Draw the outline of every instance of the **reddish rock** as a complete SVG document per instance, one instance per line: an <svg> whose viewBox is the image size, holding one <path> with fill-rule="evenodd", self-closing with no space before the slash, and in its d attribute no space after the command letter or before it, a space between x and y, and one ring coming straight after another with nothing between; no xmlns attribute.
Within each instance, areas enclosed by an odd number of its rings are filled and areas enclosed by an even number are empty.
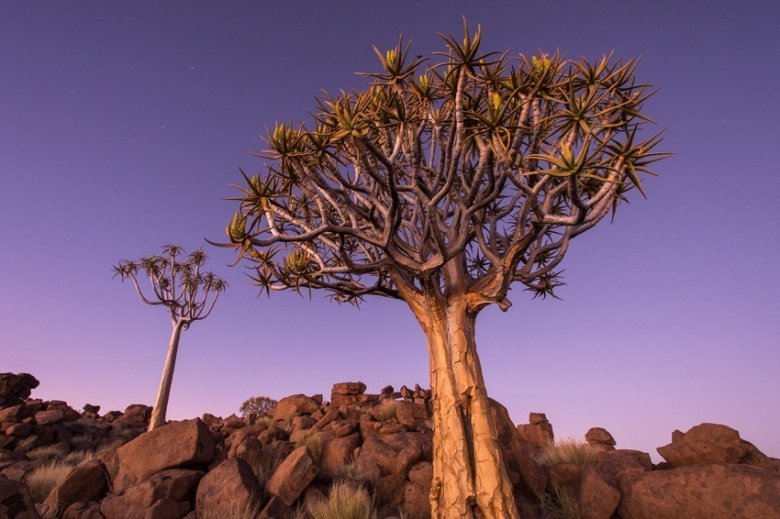
<svg viewBox="0 0 780 519"><path fill-rule="evenodd" d="M403 510L405 519L431 519L431 512L430 503L428 497L428 490L415 483L407 483L404 488Z"/></svg>
<svg viewBox="0 0 780 519"><path fill-rule="evenodd" d="M272 496L261 512L257 517L257 519L284 519L292 515L293 510L289 507L280 499L278 497Z"/></svg>
<svg viewBox="0 0 780 519"><path fill-rule="evenodd" d="M541 422L534 424L519 424L516 429L521 440L537 448L542 448L549 447L554 445L554 436L552 424L548 422Z"/></svg>
<svg viewBox="0 0 780 519"><path fill-rule="evenodd" d="M26 485L17 481L10 480L0 475L0 517L4 518L25 519L40 519L40 516L36 510L33 500Z"/></svg>
<svg viewBox="0 0 780 519"><path fill-rule="evenodd" d="M624 449L615 450L603 453L598 456L595 468L604 481L617 488L618 486L618 478L623 474L631 472L643 472L654 469L649 454L640 451Z"/></svg>
<svg viewBox="0 0 780 519"><path fill-rule="evenodd" d="M738 431L724 425L708 423L704 423L694 427L685 433L677 431L673 435L672 443L656 449L663 458L673 467L709 463L743 463L761 466L771 466L769 458L762 453L750 443L741 439Z"/></svg>
<svg viewBox="0 0 780 519"><path fill-rule="evenodd" d="M359 395L364 393L366 389L366 385L362 382L345 382L343 383L337 383L333 385L332 390L332 394L349 395Z"/></svg>
<svg viewBox="0 0 780 519"><path fill-rule="evenodd" d="M422 461L411 467L408 473L408 480L424 489L426 494L427 494L431 487L433 472L433 467L431 462L427 461Z"/></svg>
<svg viewBox="0 0 780 519"><path fill-rule="evenodd" d="M120 496L113 496L104 500L102 510L107 519L119 518L126 519L144 519L146 511L159 501L164 499L173 501L177 503L190 503L194 500L196 486L205 473L199 471L180 469L169 469L158 473L140 483L129 488Z"/></svg>
<svg viewBox="0 0 780 519"><path fill-rule="evenodd" d="M39 381L33 376L27 373L14 374L12 373L0 373L0 408L18 405L23 403L30 395L32 389L38 387Z"/></svg>
<svg viewBox="0 0 780 519"><path fill-rule="evenodd" d="M125 410L122 416L125 420L139 422L147 422L149 421L153 410L151 406L140 404L130 404Z"/></svg>
<svg viewBox="0 0 780 519"><path fill-rule="evenodd" d="M200 419L173 422L140 436L116 450L118 469L113 484L114 492L120 492L162 470L196 464L207 464L214 458L215 445L207 427Z"/></svg>
<svg viewBox="0 0 780 519"><path fill-rule="evenodd" d="M105 519L105 516L100 511L100 503L96 502L91 502L87 503L83 502L76 502L69 506L62 514L61 519Z"/></svg>
<svg viewBox="0 0 780 519"><path fill-rule="evenodd" d="M583 471L583 466L578 464L570 463L557 463L547 467L548 481L551 491L555 492L555 489L561 489L567 487L571 488L578 487Z"/></svg>
<svg viewBox="0 0 780 519"><path fill-rule="evenodd" d="M593 427L586 432L585 437L588 444L595 449L601 452L604 452L614 450L616 442L610 433L605 429L601 427Z"/></svg>
<svg viewBox="0 0 780 519"><path fill-rule="evenodd" d="M303 446L296 449L280 464L267 484L266 491L272 495L278 497L288 507L294 503L317 475L318 469L311 458L307 447Z"/></svg>
<svg viewBox="0 0 780 519"><path fill-rule="evenodd" d="M5 434L9 436L24 438L30 435L33 430L33 426L29 423L17 423L5 430Z"/></svg>
<svg viewBox="0 0 780 519"><path fill-rule="evenodd" d="M381 477L374 486L374 496L377 508L396 511L403 506L405 501L406 479L403 473L389 474Z"/></svg>
<svg viewBox="0 0 780 519"><path fill-rule="evenodd" d="M545 423L549 423L545 413L535 412L530 412L529 415L529 424L534 425Z"/></svg>
<svg viewBox="0 0 780 519"><path fill-rule="evenodd" d="M315 412L319 409L319 404L312 398L301 394L297 394L282 398L277 404L273 416L275 420L280 421L286 420L298 415L307 414L311 414Z"/></svg>
<svg viewBox="0 0 780 519"><path fill-rule="evenodd" d="M619 479L622 496L618 512L623 519L654 519L658 518L703 519L720 518L727 519L780 519L780 474L747 465L709 464L688 466L666 470L659 470L623 474Z"/></svg>
<svg viewBox="0 0 780 519"><path fill-rule="evenodd" d="M490 398L490 406L497 432L497 438L499 442L507 469L512 470L520 475L522 486L529 494L540 500L544 498L547 481L547 475L544 469L533 459L530 447L521 441L515 426L511 420L505 407Z"/></svg>
<svg viewBox="0 0 780 519"><path fill-rule="evenodd" d="M595 468L590 466L583 469L583 475L580 481L579 501L582 519L610 519L618 507L621 497L620 491L606 482Z"/></svg>
<svg viewBox="0 0 780 519"><path fill-rule="evenodd" d="M411 432L393 434L373 435L364 441L356 461L358 469L368 476L372 483L376 484L382 476L389 474L406 474L415 463L422 460L425 452L430 450L430 446L431 438L423 433Z"/></svg>
<svg viewBox="0 0 780 519"><path fill-rule="evenodd" d="M26 418L34 414L28 407L20 404L20 405L11 406L0 410L0 423L7 423L11 424L20 422Z"/></svg>
<svg viewBox="0 0 780 519"><path fill-rule="evenodd" d="M321 430L335 420L339 418L339 413L337 409L329 408L324 414L312 427L313 430Z"/></svg>
<svg viewBox="0 0 780 519"><path fill-rule="evenodd" d="M199 517L243 517L245 513L257 507L261 494L261 490L251 469L244 461L238 458L234 458L224 462L204 476L198 485L196 497L196 512Z"/></svg>
<svg viewBox="0 0 780 519"><path fill-rule="evenodd" d="M411 428L415 428L423 421L429 418L426 407L421 404L408 401L399 401L396 405L396 418L400 424Z"/></svg>
<svg viewBox="0 0 780 519"><path fill-rule="evenodd" d="M360 444L360 435L356 431L351 434L340 437L333 436L325 434L322 440L322 450L319 465L322 472L327 476L332 477L351 457L354 451Z"/></svg>
<svg viewBox="0 0 780 519"><path fill-rule="evenodd" d="M35 421L38 425L42 426L55 424L62 421L65 416L65 412L61 409L49 409L51 410L40 411L35 414Z"/></svg>
<svg viewBox="0 0 780 519"><path fill-rule="evenodd" d="M75 467L59 485L53 489L44 503L57 513L62 512L75 502L87 502L100 500L109 490L109 476L105 465L99 460L88 460Z"/></svg>

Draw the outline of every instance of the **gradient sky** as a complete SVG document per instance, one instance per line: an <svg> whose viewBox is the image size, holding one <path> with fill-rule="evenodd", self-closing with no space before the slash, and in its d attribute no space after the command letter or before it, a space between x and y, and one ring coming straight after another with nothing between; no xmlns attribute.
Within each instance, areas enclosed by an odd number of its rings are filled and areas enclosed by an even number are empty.
<svg viewBox="0 0 780 519"><path fill-rule="evenodd" d="M403 32L421 55L444 48L435 31L461 35L461 15L484 28L484 50L553 51L594 59L611 50L621 57L642 56L638 77L662 88L645 108L666 132L662 148L676 154L656 167L660 175L645 182L649 200L634 196L616 217L574 241L564 262L567 285L558 292L563 300L533 300L519 288L510 293L514 306L505 314L489 308L477 322L478 343L490 395L506 405L515 423L525 422L530 411L546 412L558 438L580 438L591 426L606 426L621 447L651 452L670 441L670 432L705 422L730 424L767 454L780 458L780 273L780 168L777 157L780 129L780 3L773 1L438 1L74 2L0 1L0 372L30 372L42 381L35 397L101 405L103 412L154 400L170 331L165 311L141 304L130 286L112 278L111 266L119 260L156 253L164 243L177 242L190 249L224 237L224 227L235 208L222 198L235 194L229 185L241 181L238 168L259 173L263 162L248 155L265 147L258 135L277 121L306 120L321 89L357 88L365 83L352 72L378 69L371 45L389 49ZM370 297L359 309L336 305L317 292L310 300L290 293L259 297L240 268L229 268L231 251L206 247L213 269L232 284L212 316L183 334L168 417L231 414L250 395L329 394L333 382L363 380L374 393L385 385L429 385L423 332L403 302Z"/></svg>

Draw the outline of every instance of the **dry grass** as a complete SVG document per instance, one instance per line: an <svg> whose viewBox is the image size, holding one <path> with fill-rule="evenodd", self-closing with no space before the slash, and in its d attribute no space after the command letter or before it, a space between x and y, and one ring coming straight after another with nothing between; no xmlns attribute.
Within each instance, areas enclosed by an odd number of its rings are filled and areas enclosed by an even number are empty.
<svg viewBox="0 0 780 519"><path fill-rule="evenodd" d="M541 519L581 519L582 515L577 498L565 489L555 488L554 495L547 494L545 499L540 505L540 515Z"/></svg>
<svg viewBox="0 0 780 519"><path fill-rule="evenodd" d="M322 434L317 433L306 436L299 440L295 444L296 448L303 446L307 447L309 454L315 463L319 463L322 452Z"/></svg>
<svg viewBox="0 0 780 519"><path fill-rule="evenodd" d="M373 501L366 489L343 482L337 482L331 486L327 500L322 502L312 504L307 510L313 519L376 519L376 513L373 508Z"/></svg>
<svg viewBox="0 0 780 519"><path fill-rule="evenodd" d="M60 461L50 461L38 467L27 475L26 481L33 499L35 503L43 503L53 488L61 483L66 478L73 468L73 466Z"/></svg>
<svg viewBox="0 0 780 519"><path fill-rule="evenodd" d="M367 487L370 480L368 476L359 468L354 460L351 460L340 467L336 472L333 477L334 482L346 483L358 487Z"/></svg>
<svg viewBox="0 0 780 519"><path fill-rule="evenodd" d="M25 454L32 460L46 460L48 461L62 458L65 454L63 448L55 444L45 446L32 449Z"/></svg>
<svg viewBox="0 0 780 519"><path fill-rule="evenodd" d="M556 442L554 446L545 448L536 459L540 464L549 466L560 463L571 463L581 465L592 465L596 463L598 451L586 443L569 438Z"/></svg>
<svg viewBox="0 0 780 519"><path fill-rule="evenodd" d="M83 462L90 460L94 458L94 452L78 451L72 451L63 458L63 462L69 465L74 466L78 465Z"/></svg>
<svg viewBox="0 0 780 519"><path fill-rule="evenodd" d="M262 508L260 499L254 499L244 507L234 502L227 508L220 507L212 509L198 510L198 519L255 519L260 513Z"/></svg>

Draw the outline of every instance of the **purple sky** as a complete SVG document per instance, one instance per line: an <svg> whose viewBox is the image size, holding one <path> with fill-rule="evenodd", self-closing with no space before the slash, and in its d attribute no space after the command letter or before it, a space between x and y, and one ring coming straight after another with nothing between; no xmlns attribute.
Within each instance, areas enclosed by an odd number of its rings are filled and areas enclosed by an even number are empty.
<svg viewBox="0 0 780 519"><path fill-rule="evenodd" d="M670 433L705 421L729 424L769 455L780 457L780 273L780 218L778 214L780 117L779 2L689 1L514 1L128 2L34 2L6 0L0 10L0 371L31 372L42 381L34 397L66 400L77 409L87 402L101 405L104 412L138 402L153 403L171 326L163 310L142 305L129 285L112 279L111 266L119 260L156 253L161 245L172 241L191 249L204 243L202 238L221 239L234 206L223 199L241 179L237 168L259 173L263 163L248 154L264 147L258 135L277 121L306 120L319 91L364 85L352 72L378 68L370 45L388 49L403 32L421 55L444 48L435 31L460 35L462 14L484 28L484 49L530 53L560 49L571 57L596 58L614 48L618 57L642 56L638 76L662 88L646 109L667 133L662 148L677 154L657 166L660 176L644 182L650 198L622 206L613 225L607 222L573 242L565 264L567 285L558 292L565 300L533 300L518 287L510 312L485 311L478 322L478 343L490 395L506 405L515 423L525 422L529 411L546 411L558 438L581 438L590 426L606 426L621 447L650 451L670 441ZM317 293L310 301L288 293L259 298L239 268L228 268L232 253L207 247L213 269L232 284L212 316L184 333L168 416L181 419L209 412L226 416L251 395L327 394L333 382L363 380L374 393L387 384L428 385L426 348L418 324L403 303L371 297L359 309L333 304Z"/></svg>

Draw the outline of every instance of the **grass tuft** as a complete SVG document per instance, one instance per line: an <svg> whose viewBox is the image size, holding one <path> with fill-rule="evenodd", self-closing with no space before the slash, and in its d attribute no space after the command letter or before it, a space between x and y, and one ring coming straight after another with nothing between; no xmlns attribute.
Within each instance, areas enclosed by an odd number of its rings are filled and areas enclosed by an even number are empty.
<svg viewBox="0 0 780 519"><path fill-rule="evenodd" d="M309 505L308 510L313 519L376 519L376 513L373 508L373 501L366 489L343 482L337 482L331 486L327 500Z"/></svg>
<svg viewBox="0 0 780 519"><path fill-rule="evenodd" d="M543 449L538 456L537 460L540 464L548 466L560 463L571 463L581 465L591 465L596 464L597 460L598 451L586 443L570 438L555 442L555 445Z"/></svg>
<svg viewBox="0 0 780 519"><path fill-rule="evenodd" d="M65 454L63 448L56 444L39 447L32 449L25 454L32 460L42 460L49 461L62 458Z"/></svg>
<svg viewBox="0 0 780 519"><path fill-rule="evenodd" d="M53 488L62 483L69 473L73 470L73 466L60 461L50 461L34 469L26 478L26 482L29 488L32 498L35 503L43 503Z"/></svg>

